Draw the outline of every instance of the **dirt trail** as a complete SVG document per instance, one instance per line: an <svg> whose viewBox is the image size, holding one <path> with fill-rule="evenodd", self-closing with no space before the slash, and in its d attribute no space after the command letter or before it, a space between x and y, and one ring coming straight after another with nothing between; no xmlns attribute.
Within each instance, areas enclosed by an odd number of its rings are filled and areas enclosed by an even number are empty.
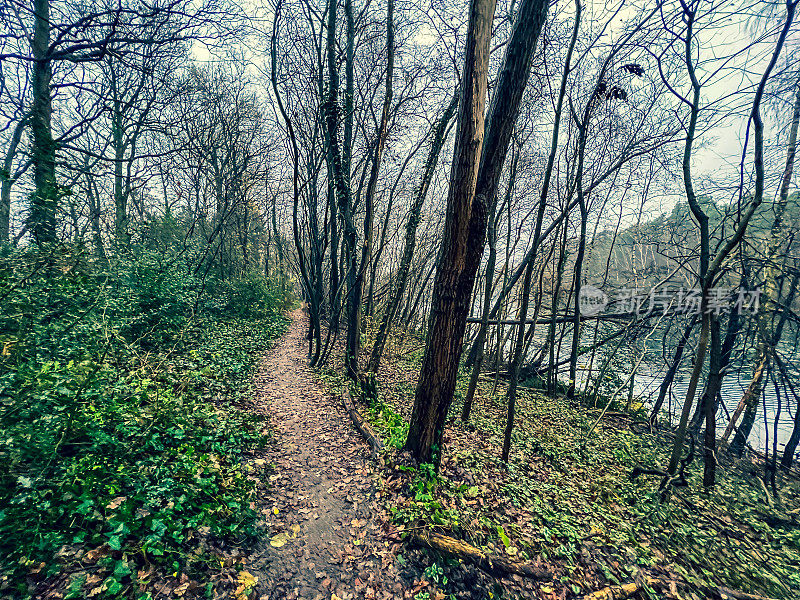
<svg viewBox="0 0 800 600"><path fill-rule="evenodd" d="M308 366L305 351L306 317L298 310L291 315L292 322L283 338L263 359L255 381L255 409L269 414L276 441L262 458L275 464L268 490L260 499L269 533L246 566L259 579L254 597L263 599L398 598L410 595L398 573L391 550L396 541L385 536L381 526L368 446L353 428L339 400L325 395Z"/></svg>

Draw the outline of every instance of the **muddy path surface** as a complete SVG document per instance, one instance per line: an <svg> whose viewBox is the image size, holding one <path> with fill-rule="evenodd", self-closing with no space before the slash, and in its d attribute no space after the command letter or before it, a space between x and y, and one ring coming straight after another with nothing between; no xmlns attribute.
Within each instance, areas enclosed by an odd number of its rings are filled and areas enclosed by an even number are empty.
<svg viewBox="0 0 800 600"><path fill-rule="evenodd" d="M253 410L269 414L274 441L261 458L275 466L268 476L270 485L258 498L265 521L266 536L256 547L247 567L257 581L252 599L309 599L396 598L411 597L413 585L398 573L394 556L399 541L388 530L376 493L379 488L368 446L353 427L339 399L326 395L307 364L306 316L298 310L291 314L292 322L283 338L262 360L255 380Z"/></svg>

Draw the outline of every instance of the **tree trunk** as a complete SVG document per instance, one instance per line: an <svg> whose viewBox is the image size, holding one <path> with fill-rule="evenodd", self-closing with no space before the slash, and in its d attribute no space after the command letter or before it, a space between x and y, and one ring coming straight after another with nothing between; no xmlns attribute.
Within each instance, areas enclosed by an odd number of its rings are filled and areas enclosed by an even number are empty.
<svg viewBox="0 0 800 600"><path fill-rule="evenodd" d="M51 120L52 114L52 97L51 92L52 64L49 52L50 30L49 0L34 0L34 30L30 41L33 55L32 76L31 128L33 136L32 156L34 168L34 180L35 190L32 196L29 217L29 229L37 245L56 242L56 215L58 199L58 192L55 173L56 144L52 136Z"/></svg>
<svg viewBox="0 0 800 600"><path fill-rule="evenodd" d="M488 318L493 286L493 276L496 264L496 220L495 216L496 202L493 202L488 221L487 239L489 250L489 254L486 267L485 283L481 322L475 343L477 353L472 368L470 379L461 414L462 422L468 422L484 357L486 334L488 330ZM512 167L512 180L514 171Z"/></svg>
<svg viewBox="0 0 800 600"><path fill-rule="evenodd" d="M128 241L127 195L124 186L123 166L125 150L125 145L123 137L123 128L121 108L121 101L118 96L116 70L110 65L110 80L113 105L111 118L113 151L114 151L114 197L115 209L114 228L115 240L117 244L126 245Z"/></svg>
<svg viewBox="0 0 800 600"><path fill-rule="evenodd" d="M442 436L455 385L456 373L472 282L462 278L466 257L466 240L469 233L470 212L474 199L484 135L484 110L487 88L489 49L496 0L471 0L470 4L461 97L444 229L433 292L431 323L427 334L426 347L405 447L410 450L416 461L439 464Z"/></svg>
<svg viewBox="0 0 800 600"><path fill-rule="evenodd" d="M798 87L793 108L784 172L782 176L778 200L775 207L775 214L770 232L770 236L765 248L764 304L757 318L759 326L758 334L760 338L755 366L752 379L730 419L722 439L727 440L735 427L740 416L744 413L743 425L739 429L730 448L732 452L741 455L755 417L765 371L768 367L770 346L777 345L780 336L775 340L775 334L768 320L768 312L779 310L779 300L776 280L780 270L778 263L780 238L783 227L783 219L788 201L788 194L791 182L796 153L798 126L800 119L800 81ZM745 429L745 421L750 424Z"/></svg>
<svg viewBox="0 0 800 600"><path fill-rule="evenodd" d="M502 451L502 460L507 463L510 455L511 438L513 430L516 407L516 400L520 366L522 361L525 333L525 321L527 317L530 295L530 290L534 261L529 261L523 280L519 313L520 324L517 331L517 335L510 367L510 378L507 396L507 419L504 434L504 439Z"/></svg>
<svg viewBox="0 0 800 600"><path fill-rule="evenodd" d="M710 326L711 349L709 361L709 374L704 395L701 400L706 422L704 440L704 470L703 485L707 488L713 486L715 482L716 466L716 399L722 380L722 345L719 319L715 316L710 316L711 321Z"/></svg>
<svg viewBox="0 0 800 600"><path fill-rule="evenodd" d="M757 415L759 403L762 395L763 385L765 379L770 369L770 361L766 354L764 361L759 363L757 367L757 372L747 389L743 398L744 404L742 418L741 423L728 449L730 453L736 456L742 456ZM735 412L731 419L731 423L735 422L733 416L739 417Z"/></svg>
<svg viewBox="0 0 800 600"><path fill-rule="evenodd" d="M754 159L755 181L753 199L742 216L734 232L725 242L710 265L708 226L708 218L699 207L692 185L690 163L694 136L699 108L700 84L696 76L692 56L692 28L696 14L684 4L687 21L687 32L685 42L685 55L686 65L692 82L693 94L689 127L687 131L687 140L684 152L683 167L684 180L690 207L701 225L701 244L700 271L703 319L695 364L688 388L668 468L669 476L675 475L683 446L689 417L709 338L710 320L707 310L708 306L707 295L724 262L736 246L740 243L755 212L763 201L765 176L764 172L763 139L764 126L760 111L760 105L767 82L777 61L792 25L796 8L796 3L786 3L787 17L769 62L757 85L750 113L754 134Z"/></svg>
<svg viewBox="0 0 800 600"><path fill-rule="evenodd" d="M374 200L387 133L389 116L393 93L394 51L394 0L387 0L386 42L387 62L384 97L381 116L376 139L370 175L365 196L364 243L362 249L361 263L356 280L354 304L357 308L358 318L354 333L358 339L354 340L352 351L355 357L354 366L358 368L357 356L360 345L360 321L361 307L365 276L369 267L372 252ZM372 372L371 365L367 368ZM349 326L348 337L351 330Z"/></svg>
<svg viewBox="0 0 800 600"><path fill-rule="evenodd" d="M682 162L683 180L689 206L700 230L699 280L701 284L701 311L702 315L700 336L693 369L689 382L667 471L670 476L675 474L684 444L688 421L694 401L696 391L702 371L710 332L710 316L706 311L709 285L706 280L709 260L709 237L708 218L700 206L694 190L691 169L692 152L699 111L701 85L696 76L692 56L692 42L694 19L697 13L685 7L687 26L684 48L686 65L692 85L692 99L690 103L690 116ZM662 487L667 482L665 477Z"/></svg>
<svg viewBox="0 0 800 600"><path fill-rule="evenodd" d="M339 126L338 113L338 85L336 31L337 0L330 0L328 4L328 16L326 46L328 73L328 94L324 106L328 163L334 185L336 199L343 221L343 255L347 292L347 332L344 362L348 376L356 380L358 371L357 357L360 339L360 307L356 302L357 269L356 256L357 234L354 221L350 186L349 147L352 123L352 94L353 78L352 69L353 53L352 40L354 35L352 21L352 6L350 0L345 2L347 46L345 114L345 137L344 150L340 149L338 137Z"/></svg>
<svg viewBox="0 0 800 600"><path fill-rule="evenodd" d="M96 185L92 176L89 170L88 158L85 165L86 174L87 196L90 214L90 219L95 257L103 263L107 262L104 246L103 247L101 224L100 220L101 214L99 195L97 192Z"/></svg>
<svg viewBox="0 0 800 600"><path fill-rule="evenodd" d="M9 242L10 222L11 194L12 186L16 180L12 172L14 159L24 130L28 123L28 117L26 116L18 121L13 132L6 152L6 156L3 165L3 171L0 175L0 244Z"/></svg>
<svg viewBox="0 0 800 600"><path fill-rule="evenodd" d="M662 382L659 390L659 394L654 404L650 414L649 420L651 424L655 424L664 402L667 394L674 380L675 375L679 369L683 353L690 336L696 324L696 319L692 317L692 320L687 324L675 350L672 361Z"/></svg>
<svg viewBox="0 0 800 600"><path fill-rule="evenodd" d="M781 461L781 467L786 470L789 470L792 466L797 449L800 442L800 407L796 407L795 412L792 432L785 446Z"/></svg>
<svg viewBox="0 0 800 600"><path fill-rule="evenodd" d="M300 197L299 180L299 150L293 124L282 101L277 82L277 57L278 25L283 4L279 1L274 14L273 27L271 38L270 53L271 65L270 74L271 84L277 105L287 131L290 143L292 163L292 187L293 195L292 230L303 293L309 301L310 326L314 333L316 348L312 352L312 340L309 340L309 358L312 365L318 360L321 348L320 307L315 304L311 278L307 268L305 253L300 239L299 208Z"/></svg>
<svg viewBox="0 0 800 600"><path fill-rule="evenodd" d="M491 0L472 0L462 85L463 89L442 245L433 293L430 325L406 446L418 461L439 463L441 441L454 390L470 299L485 240L489 203L496 193L523 92L527 84L533 52L546 18L548 3L543 0L523 0L519 8L489 112L488 126L485 138L483 112L486 95L489 47L495 2Z"/></svg>
<svg viewBox="0 0 800 600"><path fill-rule="evenodd" d="M697 430L707 414L706 409L707 402L713 402L716 415L717 404L725 374L739 331L739 316L738 311L732 311L729 317L724 341L720 339L719 331L715 337L713 329L715 325L712 322L712 329L709 373L704 392L692 421L692 428ZM719 328L718 322L715 327Z"/></svg>

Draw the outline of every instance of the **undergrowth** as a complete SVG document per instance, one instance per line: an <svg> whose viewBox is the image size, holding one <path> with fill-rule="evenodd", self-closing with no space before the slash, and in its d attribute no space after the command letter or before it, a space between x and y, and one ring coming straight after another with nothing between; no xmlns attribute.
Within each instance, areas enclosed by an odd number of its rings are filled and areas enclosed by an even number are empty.
<svg viewBox="0 0 800 600"><path fill-rule="evenodd" d="M239 396L247 391L255 360L283 330L288 299L273 283L256 275L229 281L200 281L181 257L140 251L112 266L89 263L78 249L55 256L23 251L4 258L0 265L0 343L0 430L4 439L0 450L0 595L25 598L51 587L66 589L66 598L148 598L150 585L159 572L196 585L221 566L208 545L214 539L242 539L254 532L253 482L247 478L244 462L247 453L263 445L269 433L267 422L236 407Z"/></svg>

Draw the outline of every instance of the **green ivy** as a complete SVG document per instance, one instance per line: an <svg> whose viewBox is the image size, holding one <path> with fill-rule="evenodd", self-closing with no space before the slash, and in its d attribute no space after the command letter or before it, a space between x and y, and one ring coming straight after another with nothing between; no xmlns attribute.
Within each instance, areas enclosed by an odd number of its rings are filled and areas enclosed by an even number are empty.
<svg viewBox="0 0 800 600"><path fill-rule="evenodd" d="M104 270L88 262L79 252L54 259L20 251L0 263L0 415L0 563L3 590L21 598L31 594L31 573L55 575L61 567L58 556L103 549L100 565L107 576L102 597L126 597L133 592L137 570L153 564L201 579L206 559L198 549L199 539L247 536L254 533L253 482L247 476L246 454L264 445L270 431L264 418L237 408L239 398L248 391L254 364L287 324L281 312L288 302L271 282L251 276L247 283L219 283L204 291L181 258L143 252ZM68 584L67 596L83 597L81 574ZM228 310L233 301L247 303L239 311Z"/></svg>

